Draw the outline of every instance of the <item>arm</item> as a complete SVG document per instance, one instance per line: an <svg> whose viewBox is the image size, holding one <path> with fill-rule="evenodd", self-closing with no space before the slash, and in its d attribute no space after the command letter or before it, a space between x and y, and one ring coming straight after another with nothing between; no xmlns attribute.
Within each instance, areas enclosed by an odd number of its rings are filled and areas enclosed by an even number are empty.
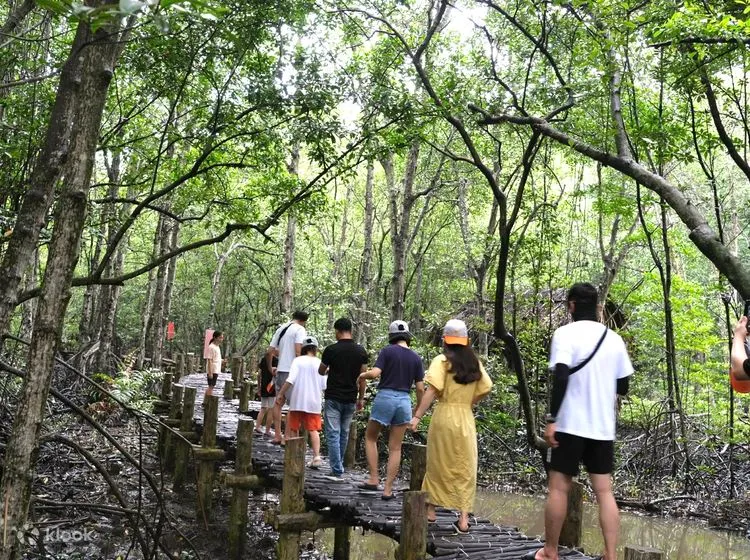
<svg viewBox="0 0 750 560"><path fill-rule="evenodd" d="M422 401L425 394L425 385L423 381L418 381L415 383L416 393L416 404L415 415L416 413L416 409L418 409Z"/></svg>
<svg viewBox="0 0 750 560"><path fill-rule="evenodd" d="M293 385L287 381L284 384L278 394L274 405L281 407L284 403L286 398L285 396L288 391Z"/></svg>
<svg viewBox="0 0 750 560"><path fill-rule="evenodd" d="M555 437L556 427L556 416L560 408L564 398L568 383L569 371L569 367L561 363L557 363L554 372L554 377L550 408L550 415L551 417L546 426L544 436L547 443L552 447L556 447L559 445Z"/></svg>
<svg viewBox="0 0 750 560"><path fill-rule="evenodd" d="M300 343L295 343L295 356L300 356L301 354L302 344Z"/></svg>
<svg viewBox="0 0 750 560"><path fill-rule="evenodd" d="M267 350L265 358L266 362L266 366L273 376L276 372L272 366L273 358L276 352L276 348L270 345Z"/></svg>
<svg viewBox="0 0 750 560"><path fill-rule="evenodd" d="M356 410L362 410L364 405L364 401L366 386L366 380L359 378L357 383L358 387L358 395L356 405ZM361 374L366 372L367 368L366 364L361 365Z"/></svg>
<svg viewBox="0 0 750 560"><path fill-rule="evenodd" d="M750 379L750 374L748 371L749 364L747 363L748 357L745 347L745 341L747 337L747 329L748 317L742 316L735 327L733 340L730 357L731 369L731 375L738 380L746 380Z"/></svg>
<svg viewBox="0 0 750 560"><path fill-rule="evenodd" d="M360 383L362 380L375 379L379 378L382 372L381 368L373 367L372 369L362 372L359 377L358 380Z"/></svg>
<svg viewBox="0 0 750 560"><path fill-rule="evenodd" d="M319 366L318 371L319 375L323 376L327 374L329 367L329 366L321 362Z"/></svg>
<svg viewBox="0 0 750 560"><path fill-rule="evenodd" d="M410 428L412 431L416 431L417 427L423 416L430 407L437 396L437 392L433 386L429 386L425 392L423 382L419 382L422 386L423 394L411 421Z"/></svg>

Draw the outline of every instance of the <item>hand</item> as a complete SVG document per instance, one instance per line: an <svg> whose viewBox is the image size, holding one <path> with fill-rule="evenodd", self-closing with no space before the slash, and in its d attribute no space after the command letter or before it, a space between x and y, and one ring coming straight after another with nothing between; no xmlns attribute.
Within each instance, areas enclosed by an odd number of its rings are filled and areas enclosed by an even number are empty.
<svg viewBox="0 0 750 560"><path fill-rule="evenodd" d="M283 395L279 395L281 396L278 396L275 402L275 406L280 408L283 407L283 406L285 402L285 396Z"/></svg>
<svg viewBox="0 0 750 560"><path fill-rule="evenodd" d="M555 448L559 447L559 442L557 441L555 436L556 432L556 423L548 423L545 428L544 434L544 438L550 447Z"/></svg>
<svg viewBox="0 0 750 560"><path fill-rule="evenodd" d="M277 367L272 367L271 370L271 374L272 376L276 376L277 374Z"/></svg>
<svg viewBox="0 0 750 560"><path fill-rule="evenodd" d="M744 341L748 334L747 326L748 322L748 318L743 315L740 319L735 327L734 332L734 337Z"/></svg>
<svg viewBox="0 0 750 560"><path fill-rule="evenodd" d="M361 373L358 377L357 382L358 384L363 382L367 380L366 373Z"/></svg>
<svg viewBox="0 0 750 560"><path fill-rule="evenodd" d="M361 399L361 398L357 400L356 405L356 410L359 411L363 410L364 406L364 399Z"/></svg>
<svg viewBox="0 0 750 560"><path fill-rule="evenodd" d="M409 425L408 428L411 431L417 431L417 428L421 419L415 416L413 416Z"/></svg>

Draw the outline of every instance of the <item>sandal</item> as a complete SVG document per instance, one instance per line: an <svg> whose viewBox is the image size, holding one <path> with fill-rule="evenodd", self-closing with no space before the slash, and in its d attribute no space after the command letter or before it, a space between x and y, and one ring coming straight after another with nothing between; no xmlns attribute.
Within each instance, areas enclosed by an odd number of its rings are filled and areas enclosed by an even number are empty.
<svg viewBox="0 0 750 560"><path fill-rule="evenodd" d="M389 501L394 499L397 497L393 494L387 495L383 494L382 496L381 494L381 499L385 501Z"/></svg>
<svg viewBox="0 0 750 560"><path fill-rule="evenodd" d="M316 456L306 465L310 468L315 469L317 470L322 464L322 460L320 456Z"/></svg>
<svg viewBox="0 0 750 560"><path fill-rule="evenodd" d="M458 520L457 520L452 523L452 524L455 530L460 534L469 534L469 530L468 525L466 530L463 530L460 528Z"/></svg>
<svg viewBox="0 0 750 560"><path fill-rule="evenodd" d="M365 490L376 491L378 490L378 485L376 484L366 483L362 483L357 485L358 488L361 489Z"/></svg>
<svg viewBox="0 0 750 560"><path fill-rule="evenodd" d="M528 552L522 556L522 560L536 560L536 556L541 549L536 549L536 550Z"/></svg>

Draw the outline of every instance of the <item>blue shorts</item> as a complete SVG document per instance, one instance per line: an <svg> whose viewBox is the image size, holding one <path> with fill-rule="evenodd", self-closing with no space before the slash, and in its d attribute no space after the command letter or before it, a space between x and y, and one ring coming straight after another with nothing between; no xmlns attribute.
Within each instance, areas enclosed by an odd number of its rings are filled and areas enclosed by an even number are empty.
<svg viewBox="0 0 750 560"><path fill-rule="evenodd" d="M412 417L412 405L409 393L407 392L390 389L381 389L377 393L373 402L369 419L385 426L397 425L401 425L409 423Z"/></svg>

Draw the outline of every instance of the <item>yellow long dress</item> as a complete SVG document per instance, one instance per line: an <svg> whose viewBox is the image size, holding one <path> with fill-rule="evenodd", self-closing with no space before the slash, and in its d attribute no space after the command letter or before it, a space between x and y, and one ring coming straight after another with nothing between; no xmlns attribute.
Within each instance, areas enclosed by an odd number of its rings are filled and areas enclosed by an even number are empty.
<svg viewBox="0 0 750 560"><path fill-rule="evenodd" d="M422 489L428 493L428 502L435 505L462 511L472 511L474 507L478 459L476 431L472 403L475 398L487 394L491 390L492 382L480 362L481 377L478 381L464 385L456 383L445 356L441 354L433 360L424 380L438 393L438 402L434 410L428 431L427 446L427 467Z"/></svg>

